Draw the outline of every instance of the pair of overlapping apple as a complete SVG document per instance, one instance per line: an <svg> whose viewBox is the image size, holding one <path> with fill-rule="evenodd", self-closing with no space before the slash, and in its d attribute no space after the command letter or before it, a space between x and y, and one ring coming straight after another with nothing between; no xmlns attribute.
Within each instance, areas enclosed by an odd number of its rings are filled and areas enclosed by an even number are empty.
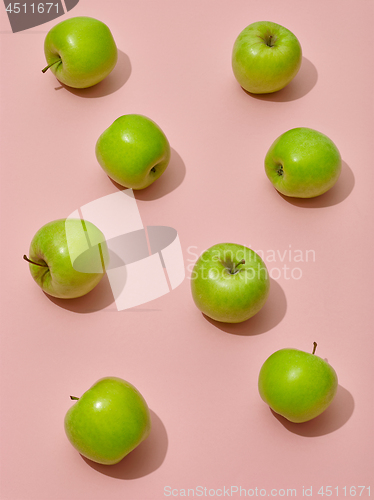
<svg viewBox="0 0 374 500"><path fill-rule="evenodd" d="M97 382L79 398L71 396L76 402L65 416L65 431L71 443L81 454L94 461L105 464L117 463L149 435L151 426L149 409L144 399L134 386L120 378L106 377ZM206 315L216 321L234 323L246 321L262 308L268 297L270 282L265 264L257 253L242 245L226 243L215 245L204 252L196 262L191 278L192 296L197 307ZM294 349L282 349L272 354L264 363L259 374L258 386L261 397L273 410L293 422L305 422L319 415L329 406L337 390L337 377L335 371L326 361L315 355L316 343L313 352L309 353ZM322 195L334 185L340 175L341 159L338 149L327 136L310 128L295 128L284 133L273 142L265 157L265 172L275 188L285 196L307 198ZM144 116L131 114L119 117L99 138L96 144L96 158L109 177L122 186L134 189L145 189L163 174L170 160L170 147L166 136L156 123ZM74 88L88 88L100 82L116 67L117 48L109 28L97 19L77 16L59 23L47 34L44 47L48 66L43 71L50 69L61 83ZM232 54L232 69L240 85L249 93L260 94L276 92L285 87L297 74L303 58L299 41L288 29L271 22L257 22L246 27L236 39ZM32 277L46 293L59 298L75 298L86 294L98 284L104 274L78 272L73 268L70 256L73 244L75 253L86 245L81 240L81 224L92 242L105 240L99 229L88 221L60 219L47 224L38 231L31 242L28 260ZM109 257L105 243L100 246L104 264ZM69 232L69 247L67 240L67 228Z"/></svg>

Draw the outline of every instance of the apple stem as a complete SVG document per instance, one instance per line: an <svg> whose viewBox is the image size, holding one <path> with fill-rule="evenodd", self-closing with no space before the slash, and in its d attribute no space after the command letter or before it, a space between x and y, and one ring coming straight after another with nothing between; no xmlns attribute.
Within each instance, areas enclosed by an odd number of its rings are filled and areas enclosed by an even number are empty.
<svg viewBox="0 0 374 500"><path fill-rule="evenodd" d="M55 61L51 63L43 69L42 68L42 73L44 73L53 65L59 62L61 62L61 58L60 58Z"/></svg>
<svg viewBox="0 0 374 500"><path fill-rule="evenodd" d="M313 349L312 354L316 354L315 353L317 347L317 343L315 342L313 342Z"/></svg>
<svg viewBox="0 0 374 500"><path fill-rule="evenodd" d="M79 397L71 396L70 395L70 399L73 400L79 400Z"/></svg>
<svg viewBox="0 0 374 500"><path fill-rule="evenodd" d="M268 47L273 47L276 40L276 39L273 35L268 33L265 37L265 42Z"/></svg>
<svg viewBox="0 0 374 500"><path fill-rule="evenodd" d="M238 271L237 267L242 264L245 264L245 260L243 258L238 264L234 264L230 272L232 273L230 274L236 274Z"/></svg>
<svg viewBox="0 0 374 500"><path fill-rule="evenodd" d="M37 263L31 260L25 255L23 255L23 259L32 264L35 265L42 267L48 267L48 265L47 264L43 264Z"/></svg>

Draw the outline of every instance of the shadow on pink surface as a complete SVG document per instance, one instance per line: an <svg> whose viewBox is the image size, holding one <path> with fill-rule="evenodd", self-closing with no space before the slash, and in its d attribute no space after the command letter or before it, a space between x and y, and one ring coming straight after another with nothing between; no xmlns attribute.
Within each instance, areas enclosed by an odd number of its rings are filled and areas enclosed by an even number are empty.
<svg viewBox="0 0 374 500"><path fill-rule="evenodd" d="M217 328L225 332L236 335L249 336L261 334L270 330L279 324L283 319L286 313L287 307L287 303L285 294L278 282L271 278L271 282L269 296L264 306L256 315L244 322L235 324L225 323L216 321L203 314L203 317L210 323Z"/></svg>
<svg viewBox="0 0 374 500"><path fill-rule="evenodd" d="M293 205L304 208L322 208L336 205L344 201L350 194L354 188L355 180L353 172L349 166L343 160L341 173L339 178L335 185L327 192L319 196L312 198L294 198L285 196L277 192L283 199Z"/></svg>
<svg viewBox="0 0 374 500"><path fill-rule="evenodd" d="M129 58L125 53L118 49L118 60L114 69L104 80L93 86L85 89L78 89L66 86L58 81L59 85L54 89L57 91L64 89L80 97L89 98L99 98L113 93L119 90L128 80L131 74L131 63Z"/></svg>
<svg viewBox="0 0 374 500"><path fill-rule="evenodd" d="M307 437L313 437L325 435L334 432L346 424L352 415L354 410L354 399L350 392L340 385L338 385L337 393L331 405L319 416L307 422L301 423L293 423L271 410L270 410L273 414L286 429L296 434Z"/></svg>
<svg viewBox="0 0 374 500"><path fill-rule="evenodd" d="M253 94L248 92L243 89L244 92L255 99L277 102L286 102L300 99L310 92L316 84L318 79L318 73L316 67L307 58L303 57L301 67L295 78L285 87L279 91L268 94Z"/></svg>
<svg viewBox="0 0 374 500"><path fill-rule="evenodd" d="M161 466L166 456L168 445L168 439L165 427L160 418L150 409L152 428L149 437L130 453L120 462L114 465L104 465L96 463L82 456L83 460L91 467L101 473L114 478L127 480L140 478L153 472Z"/></svg>
<svg viewBox="0 0 374 500"><path fill-rule="evenodd" d="M135 199L138 201L149 201L159 199L173 191L183 182L186 174L186 167L180 155L171 147L171 155L170 162L167 168L160 178L156 180L153 184L144 189L138 190L134 190ZM119 184L109 177L108 177L114 186L120 190L126 189L126 187Z"/></svg>
<svg viewBox="0 0 374 500"><path fill-rule="evenodd" d="M114 298L107 275L104 276L98 285L90 292L82 297L71 299L62 299L53 297L45 293L46 297L52 302L62 308L77 313L90 313L104 309L113 303L114 303Z"/></svg>

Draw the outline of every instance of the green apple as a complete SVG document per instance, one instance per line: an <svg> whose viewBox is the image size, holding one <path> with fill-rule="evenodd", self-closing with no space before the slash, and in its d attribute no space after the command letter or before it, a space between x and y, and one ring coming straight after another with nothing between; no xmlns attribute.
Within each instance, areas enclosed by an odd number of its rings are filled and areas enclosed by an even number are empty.
<svg viewBox="0 0 374 500"><path fill-rule="evenodd" d="M170 159L170 145L164 133L154 121L142 115L134 114L128 114L117 118L100 136L96 144L96 156L99 163L109 177L122 186L139 190L147 187L161 176L167 167Z"/></svg>
<svg viewBox="0 0 374 500"><path fill-rule="evenodd" d="M58 298L74 298L82 296L91 291L100 281L104 275L105 269L109 261L109 253L105 238L101 231L92 223L78 219L60 219L48 223L38 230L31 241L28 258L25 254L23 258L29 262L29 267L32 277L45 293Z"/></svg>
<svg viewBox="0 0 374 500"><path fill-rule="evenodd" d="M232 68L235 76L240 85L248 92L256 94L272 93L285 87L297 74L301 65L302 57L302 51L299 41L293 33L281 25L271 22L262 21L251 24L240 33L234 44L232 54Z"/></svg>
<svg viewBox="0 0 374 500"><path fill-rule="evenodd" d="M284 195L292 197L311 198L322 194L329 190L338 180L341 170L341 156L335 144L325 135L315 130L303 127L289 130L277 138L270 147L265 158L265 170L267 176L277 190Z"/></svg>
<svg viewBox="0 0 374 500"><path fill-rule="evenodd" d="M258 254L245 246L231 243L224 243L212 246L201 255L194 266L191 277L191 286L192 296L197 308L207 316L217 321L229 323L240 323L255 315L264 305L268 296L270 285L270 281L267 269L264 262Z"/></svg>
<svg viewBox="0 0 374 500"><path fill-rule="evenodd" d="M45 57L48 65L42 70L44 74L49 68L61 83L74 88L85 88L90 87L98 83L108 76L115 66L117 61L117 48L111 32L103 22L90 17L75 17L63 21L54 26L48 33L45 39L44 46Z"/></svg>
<svg viewBox="0 0 374 500"><path fill-rule="evenodd" d="M311 420L321 414L331 403L336 393L338 384L337 374L327 361L315 355L316 344L315 342L312 354L296 349L288 348L279 350L274 353L264 362L259 373L258 386L260 395L264 402L268 404L272 410L292 422L299 423Z"/></svg>
<svg viewBox="0 0 374 500"><path fill-rule="evenodd" d="M149 435L151 428L150 412L146 402L143 397L133 385L120 378L114 377L107 377L99 380L79 398L71 396L71 399L78 400L68 411L65 417L64 424L66 434L70 442L81 455L95 462L102 464L116 464L141 443Z"/></svg>

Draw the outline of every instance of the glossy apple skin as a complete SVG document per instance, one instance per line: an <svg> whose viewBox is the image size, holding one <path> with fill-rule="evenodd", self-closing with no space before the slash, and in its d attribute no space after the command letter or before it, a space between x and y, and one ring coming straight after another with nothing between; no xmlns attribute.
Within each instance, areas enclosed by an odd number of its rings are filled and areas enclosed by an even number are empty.
<svg viewBox="0 0 374 500"><path fill-rule="evenodd" d="M272 410L292 422L299 423L308 421L320 415L331 403L337 391L338 379L335 370L325 361L316 355L295 349L287 348L275 352L263 364L259 374L258 387L260 395L264 402L268 404Z"/></svg>
<svg viewBox="0 0 374 500"><path fill-rule="evenodd" d="M66 219L59 219L48 223L38 230L31 241L28 258L38 264L48 265L44 267L29 263L29 268L33 278L43 291L54 297L67 299L79 297L88 293L100 282L104 275L104 270L110 260L107 246L103 233L94 225L85 220L86 233L82 233L82 223L80 219L69 219L69 244L67 240L66 229ZM102 255L104 267L101 272L79 272L73 268L69 250L69 245L71 250L73 245L75 253L80 253L88 259L94 259L91 254L84 254L84 250L87 246L86 234L92 242L101 242L98 246ZM92 267L89 260L85 263L89 269L97 268L96 263L92 262Z"/></svg>
<svg viewBox="0 0 374 500"><path fill-rule="evenodd" d="M161 176L167 168L170 158L170 145L164 133L156 123L143 115L129 114L118 118L100 136L96 144L96 156L99 163L108 176L119 184L127 188L140 189L146 188Z"/></svg>
<svg viewBox="0 0 374 500"><path fill-rule="evenodd" d="M254 94L272 93L282 89L294 78L300 69L302 58L302 51L299 41L292 32L280 25L272 22L261 21L249 25L238 36L234 44L232 54L232 68L235 76L240 85L247 91Z"/></svg>
<svg viewBox="0 0 374 500"><path fill-rule="evenodd" d="M230 243L224 243L212 246L201 255L194 266L191 277L191 290L193 299L199 310L209 317L217 321L229 323L240 323L255 315L264 305L268 296L270 285L269 275L266 267L260 256L246 246ZM238 272L231 274L234 263ZM245 264L237 265L244 258Z"/></svg>
<svg viewBox="0 0 374 500"><path fill-rule="evenodd" d="M337 181L341 172L341 156L338 149L331 139L320 132L309 128L300 127L289 130L277 138L270 147L265 158L265 171L267 176L277 190L284 195L292 197L309 198L318 196L329 190Z"/></svg>
<svg viewBox="0 0 374 500"><path fill-rule="evenodd" d="M66 434L70 442L80 454L91 460L101 464L116 464L141 443L149 435L151 428L150 412L146 402L143 397L133 385L120 378L114 377L107 377L99 380L69 409L65 417L64 424Z"/></svg>
<svg viewBox="0 0 374 500"><path fill-rule="evenodd" d="M108 27L100 21L90 17L74 17L63 21L54 26L48 33L45 39L44 46L45 57L48 65L60 58L60 61L49 68L61 83L74 88L85 88L93 86L106 78L115 67L118 57L116 44Z"/></svg>

